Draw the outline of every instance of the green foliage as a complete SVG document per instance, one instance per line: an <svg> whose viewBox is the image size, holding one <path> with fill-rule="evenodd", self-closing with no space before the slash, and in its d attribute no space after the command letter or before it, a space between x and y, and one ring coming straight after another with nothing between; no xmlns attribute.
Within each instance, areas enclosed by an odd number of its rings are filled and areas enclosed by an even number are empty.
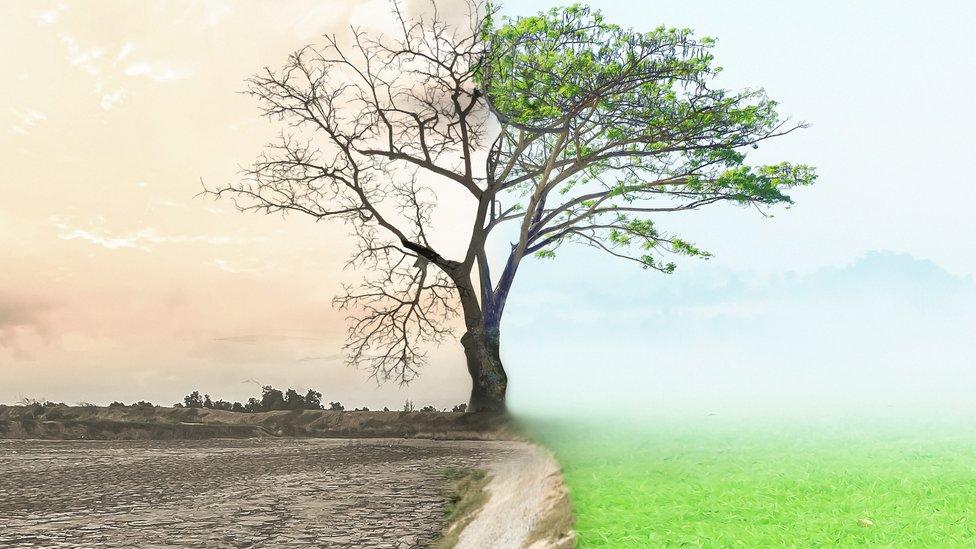
<svg viewBox="0 0 976 549"><path fill-rule="evenodd" d="M505 122L541 129L564 128L568 118L585 116L586 109L625 112L624 100L636 98L654 98L657 117L663 115L661 107L678 105L674 85L684 81L692 81L718 72L711 67L712 57L708 50L713 42L709 39L695 41L690 30L660 27L648 33L636 33L605 21L601 13L577 4L563 8L552 8L548 12L507 21L490 35L489 55L479 74L480 81L487 91L492 104ZM625 137L626 125L612 125L606 129L609 137ZM748 113L737 115L744 119Z"/></svg>
<svg viewBox="0 0 976 549"><path fill-rule="evenodd" d="M488 19L483 34L487 52L478 68L477 80L503 127L498 165L505 165L506 154L518 158L517 168L508 175L514 182L504 187L514 196L509 212L518 213L534 207L540 220L529 249L538 258L552 258L560 244L573 241L600 248L654 269L670 273L675 265L660 259L666 253L706 259L711 255L691 243L659 229L650 219L665 213L695 209L718 202L765 207L793 203L788 190L815 182L815 168L802 164L747 165L747 151L767 139L782 135L803 125L789 125L762 90L729 91L715 85L714 78L721 70L713 61L714 39L696 37L691 30L661 27L642 33L606 21L602 14L579 4L514 19ZM542 196L534 205L525 197Z"/></svg>
<svg viewBox="0 0 976 549"><path fill-rule="evenodd" d="M537 252L536 251L535 256L541 259L554 259L556 255L554 250L541 250Z"/></svg>

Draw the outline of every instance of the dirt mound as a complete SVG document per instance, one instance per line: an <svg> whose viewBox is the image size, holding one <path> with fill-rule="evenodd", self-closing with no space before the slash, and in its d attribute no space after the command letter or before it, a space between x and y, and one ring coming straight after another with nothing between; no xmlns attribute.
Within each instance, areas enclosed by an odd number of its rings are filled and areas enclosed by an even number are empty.
<svg viewBox="0 0 976 549"><path fill-rule="evenodd" d="M271 437L372 438L417 438L471 440L507 439L514 437L508 421L496 417L448 412L356 412L316 410L305 410L244 413L198 408L142 407L109 407L49 405L11 406L0 405L0 438L67 440L151 440Z"/></svg>

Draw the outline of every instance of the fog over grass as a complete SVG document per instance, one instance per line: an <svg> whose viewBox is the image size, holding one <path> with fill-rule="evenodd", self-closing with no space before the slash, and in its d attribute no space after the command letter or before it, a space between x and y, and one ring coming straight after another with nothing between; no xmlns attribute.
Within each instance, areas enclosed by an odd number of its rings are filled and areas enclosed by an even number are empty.
<svg viewBox="0 0 976 549"><path fill-rule="evenodd" d="M512 300L503 352L511 371L513 408L530 413L560 412L589 414L626 412L639 415L677 412L728 414L748 413L825 415L856 413L873 416L969 412L976 380L971 337L976 323L976 287L970 277L956 277L933 263L904 254L880 251L868 253L845 266L824 268L805 275L756 276L703 265L689 265L670 276L599 263L584 252L571 259L575 269L558 270L539 263L528 266L523 282L535 290Z"/></svg>

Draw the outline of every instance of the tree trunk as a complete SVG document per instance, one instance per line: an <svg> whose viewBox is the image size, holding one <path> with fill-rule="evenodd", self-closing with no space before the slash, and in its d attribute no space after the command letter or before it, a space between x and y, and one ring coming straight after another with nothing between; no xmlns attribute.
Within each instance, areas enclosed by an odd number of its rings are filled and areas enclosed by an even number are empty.
<svg viewBox="0 0 976 549"><path fill-rule="evenodd" d="M480 327L470 330L460 339L464 348L469 372L472 379L472 390L468 410L473 412L506 413L506 406L507 376L500 359L499 352L500 333L498 328L489 328Z"/></svg>

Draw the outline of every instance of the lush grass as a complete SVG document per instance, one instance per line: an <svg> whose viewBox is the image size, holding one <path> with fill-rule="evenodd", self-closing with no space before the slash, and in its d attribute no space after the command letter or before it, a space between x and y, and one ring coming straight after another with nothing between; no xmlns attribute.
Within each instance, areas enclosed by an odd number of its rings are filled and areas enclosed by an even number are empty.
<svg viewBox="0 0 976 549"><path fill-rule="evenodd" d="M570 490L580 547L654 547L665 546L726 547L839 546L952 547L976 545L976 432L963 421L960 429L949 426L880 424L851 426L838 421L812 427L784 421L774 426L707 418L691 422L673 419L647 422L646 426L614 427L608 422L532 421L528 428L556 452Z"/></svg>

